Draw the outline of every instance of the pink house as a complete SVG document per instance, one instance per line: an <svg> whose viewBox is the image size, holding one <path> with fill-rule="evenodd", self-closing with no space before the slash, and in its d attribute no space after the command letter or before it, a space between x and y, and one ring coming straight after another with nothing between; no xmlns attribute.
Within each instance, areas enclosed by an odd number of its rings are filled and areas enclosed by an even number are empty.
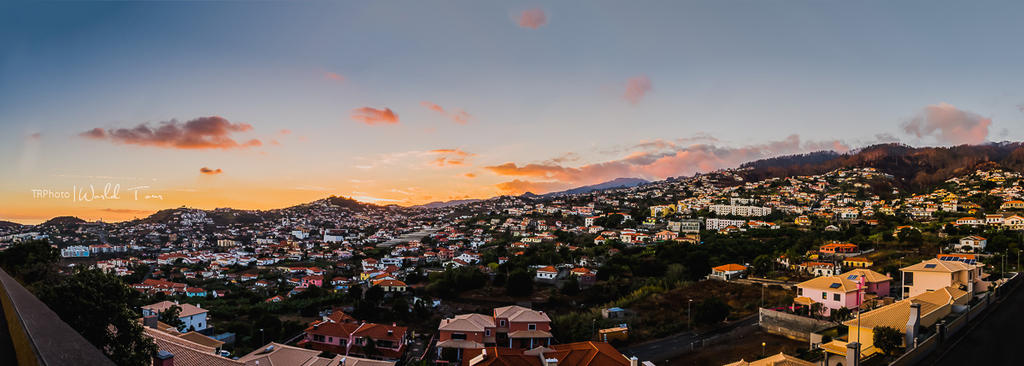
<svg viewBox="0 0 1024 366"><path fill-rule="evenodd" d="M830 315L832 311L842 308L853 309L857 308L863 300L858 298L858 284L853 280L840 276L827 276L825 277L818 277L801 283L797 285L797 298L793 300L797 304L810 306L814 303L818 303L822 304L822 315Z"/></svg>
<svg viewBox="0 0 1024 366"><path fill-rule="evenodd" d="M301 287L309 287L311 286L322 287L323 283L323 276L305 276L301 278Z"/></svg>
<svg viewBox="0 0 1024 366"><path fill-rule="evenodd" d="M851 270L838 276L857 282L861 276L864 278L865 289L865 293L874 295L878 297L887 297L890 293L890 283L892 279L888 276L869 269L860 268Z"/></svg>

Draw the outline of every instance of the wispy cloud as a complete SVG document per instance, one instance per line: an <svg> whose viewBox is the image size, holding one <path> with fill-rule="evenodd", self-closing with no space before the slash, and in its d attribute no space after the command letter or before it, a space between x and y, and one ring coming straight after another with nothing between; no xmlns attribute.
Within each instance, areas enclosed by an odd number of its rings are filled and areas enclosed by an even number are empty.
<svg viewBox="0 0 1024 366"><path fill-rule="evenodd" d="M639 103L652 88L652 84L650 80L647 76L637 76L628 79L623 97L629 102L633 104Z"/></svg>
<svg viewBox="0 0 1024 366"><path fill-rule="evenodd" d="M109 208L103 208L98 211L106 212L124 214L135 214L139 215L152 213L154 211L146 210L127 209Z"/></svg>
<svg viewBox="0 0 1024 366"><path fill-rule="evenodd" d="M439 155L430 164L443 167L446 166L460 166L466 164L466 158L476 155L457 149L437 149L429 151L430 154Z"/></svg>
<svg viewBox="0 0 1024 366"><path fill-rule="evenodd" d="M182 123L175 120L160 122L154 126L144 123L131 128L116 128L110 129L96 128L83 132L80 136L97 140L110 141L114 143L179 149L234 149L261 146L262 142L257 139L251 139L244 142L238 142L232 135L252 130L253 126L245 123L233 123L222 117L216 116L198 118Z"/></svg>
<svg viewBox="0 0 1024 366"><path fill-rule="evenodd" d="M905 133L921 138L928 137L933 137L941 143L958 144L979 144L985 142L988 136L992 120L981 116L972 112L961 110L947 103L940 103L936 105L930 105L924 108L921 113L903 124L903 129Z"/></svg>
<svg viewBox="0 0 1024 366"><path fill-rule="evenodd" d="M215 175L220 174L223 172L221 168L213 169L207 167L203 167L199 169L200 173L206 175Z"/></svg>
<svg viewBox="0 0 1024 366"><path fill-rule="evenodd" d="M353 120L364 123L368 125L383 124L398 124L399 120L398 115L393 112L390 108L378 109L367 107L362 107L353 110L351 116Z"/></svg>
<svg viewBox="0 0 1024 366"><path fill-rule="evenodd" d="M340 82L344 82L345 80L344 76L334 72L324 72L324 77L329 80Z"/></svg>
<svg viewBox="0 0 1024 366"><path fill-rule="evenodd" d="M508 182L506 188L515 187L526 187L527 183L537 183L532 188L545 187L540 183L561 183L565 185L577 185L598 183L622 177L640 177L650 179L663 179L669 177L711 171L766 157L823 150L848 151L849 147L840 141L804 141L797 135L791 135L785 139L766 143L739 147L723 147L707 144L682 145L668 142L649 144L636 144L638 150L628 153L625 157L608 161L578 166L569 166L552 162L519 164L512 162L484 167L487 171L502 176L530 179L530 181Z"/></svg>
<svg viewBox="0 0 1024 366"><path fill-rule="evenodd" d="M559 182L535 182L516 179L511 181L497 184L496 186L502 193L519 195L527 192L538 193L543 193L565 189L570 187L570 185Z"/></svg>
<svg viewBox="0 0 1024 366"><path fill-rule="evenodd" d="M466 125L473 116L463 110L459 109L452 111L448 111L438 104L427 101L424 101L420 104L431 110L436 112L458 124Z"/></svg>
<svg viewBox="0 0 1024 366"><path fill-rule="evenodd" d="M532 29L537 29L547 23L547 15L541 8L537 8L526 10L521 12L518 18L517 22L520 27Z"/></svg>

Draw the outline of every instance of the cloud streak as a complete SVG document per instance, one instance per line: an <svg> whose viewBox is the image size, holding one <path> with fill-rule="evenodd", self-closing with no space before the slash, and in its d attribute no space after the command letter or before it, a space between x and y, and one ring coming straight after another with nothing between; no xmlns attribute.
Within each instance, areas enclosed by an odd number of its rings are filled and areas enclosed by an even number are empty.
<svg viewBox="0 0 1024 366"><path fill-rule="evenodd" d="M206 175L215 175L223 173L222 169L218 168L216 169L212 169L207 167L203 167L199 169L200 173Z"/></svg>
<svg viewBox="0 0 1024 366"><path fill-rule="evenodd" d="M430 164L442 167L447 166L459 166L467 164L466 161L467 158L476 155L457 149L438 149L427 152L430 154L440 155L433 159Z"/></svg>
<svg viewBox="0 0 1024 366"><path fill-rule="evenodd" d="M80 133L80 136L91 139L109 141L114 143L123 144L178 149L235 149L261 146L262 142L257 139L251 139L244 142L237 141L233 135L252 130L253 126L243 123L233 123L222 117L215 116L197 118L183 123L173 120L161 122L154 126L147 123L140 124L131 128L118 128L108 129L96 128Z"/></svg>
<svg viewBox="0 0 1024 366"><path fill-rule="evenodd" d="M364 123L368 125L387 124L398 124L399 120L398 115L389 108L379 109L368 107L362 107L353 110L351 114L351 118L356 121Z"/></svg>
<svg viewBox="0 0 1024 366"><path fill-rule="evenodd" d="M941 103L934 105L930 105L924 108L921 113L902 125L904 132L919 138L933 137L941 143L956 144L979 144L985 142L988 136L992 120L972 112L961 110L952 105L945 103Z"/></svg>
<svg viewBox="0 0 1024 366"><path fill-rule="evenodd" d="M344 82L345 80L344 76L341 75L333 72L326 72L325 71L324 76L326 79L338 82Z"/></svg>
<svg viewBox="0 0 1024 366"><path fill-rule="evenodd" d="M522 28L537 29L547 23L547 17L545 12L539 8L522 11L516 23Z"/></svg>
<svg viewBox="0 0 1024 366"><path fill-rule="evenodd" d="M467 124L472 117L470 114L460 109L457 109L453 111L448 111L438 104L427 101L424 101L420 104L427 108L438 113L443 116L450 119L455 123L463 125Z"/></svg>
<svg viewBox="0 0 1024 366"><path fill-rule="evenodd" d="M656 144L637 144L641 150L634 151L619 159L573 167L552 162L521 164L510 162L483 168L496 175L530 180L498 185L499 190L508 191L515 187L526 187L528 183L546 183L568 185L594 184L622 177L640 177L648 179L663 179L674 176L689 175L699 172L706 172L738 165L742 163L766 157L823 150L848 151L849 147L837 140L831 141L803 141L799 136L794 134L782 140L740 147L721 147L709 144L682 145L668 141L663 141ZM544 185L535 185L531 189L538 188Z"/></svg>

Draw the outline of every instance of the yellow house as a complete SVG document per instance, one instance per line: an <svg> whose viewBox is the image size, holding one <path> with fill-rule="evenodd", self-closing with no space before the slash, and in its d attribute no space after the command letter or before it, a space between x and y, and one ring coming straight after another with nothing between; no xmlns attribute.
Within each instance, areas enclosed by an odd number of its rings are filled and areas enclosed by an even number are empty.
<svg viewBox="0 0 1024 366"><path fill-rule="evenodd" d="M676 212L676 205L657 205L650 207L650 211L651 217L663 217L671 215Z"/></svg>
<svg viewBox="0 0 1024 366"><path fill-rule="evenodd" d="M969 264L959 261L946 261L934 258L901 269L902 273L902 293L904 298L916 296L928 292L951 286L958 287L964 287L966 291L973 293L976 286L981 284L981 266L974 264Z"/></svg>
<svg viewBox="0 0 1024 366"><path fill-rule="evenodd" d="M873 266L873 261L865 257L851 257L844 260L843 263L844 266L855 268L867 268Z"/></svg>
<svg viewBox="0 0 1024 366"><path fill-rule="evenodd" d="M811 221L809 217L805 215L801 215L795 219L795 224L798 225L804 226L811 225Z"/></svg>
<svg viewBox="0 0 1024 366"><path fill-rule="evenodd" d="M971 294L954 286L950 286L899 301L862 314L859 319L855 318L844 323L849 329L846 340L835 340L822 346L823 350L828 353L830 358L838 356L845 357L848 343L853 342L860 343L861 359L866 358L881 352L873 343L873 330L877 327L891 327L906 335L908 321L912 314L911 304L919 304L919 325L923 328L930 327L953 311L953 305L966 305L971 298Z"/></svg>
<svg viewBox="0 0 1024 366"><path fill-rule="evenodd" d="M1018 200L1010 200L1012 201L1007 201L1002 204L1000 208L1000 209L1004 210L1008 210L1013 209L1013 210L1020 209L1024 209L1024 201Z"/></svg>

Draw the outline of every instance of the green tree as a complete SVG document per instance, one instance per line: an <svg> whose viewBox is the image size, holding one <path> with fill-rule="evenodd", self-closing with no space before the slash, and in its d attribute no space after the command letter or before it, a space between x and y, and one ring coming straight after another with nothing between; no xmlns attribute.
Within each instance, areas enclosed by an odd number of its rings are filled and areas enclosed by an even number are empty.
<svg viewBox="0 0 1024 366"><path fill-rule="evenodd" d="M704 300L694 307L694 321L698 324L711 324L723 321L728 315L730 311L730 307L723 301L716 297L715 297Z"/></svg>
<svg viewBox="0 0 1024 366"><path fill-rule="evenodd" d="M34 284L43 280L52 278L57 275L57 266L58 250L49 245L47 241L32 241L14 244L0 253L0 267L7 271L9 275L18 279L24 284L31 288Z"/></svg>
<svg viewBox="0 0 1024 366"><path fill-rule="evenodd" d="M158 349L152 339L143 335L143 327L137 319L141 316L131 309L138 303L138 293L125 285L119 278L96 269L78 269L73 274L54 280L52 285L42 287L37 295L44 302L68 324L82 335L85 339L104 352L117 365L151 365L152 357Z"/></svg>
<svg viewBox="0 0 1024 366"><path fill-rule="evenodd" d="M894 355L896 351L902 347L904 334L895 328L884 326L873 328L873 341L874 345L884 352L886 355L890 356Z"/></svg>
<svg viewBox="0 0 1024 366"><path fill-rule="evenodd" d="M184 326L184 322L180 318L181 307L177 305L172 305L172 306L159 313L158 316L159 321L172 326L179 329Z"/></svg>
<svg viewBox="0 0 1024 366"><path fill-rule="evenodd" d="M533 291L533 281L534 275L532 271L519 270L515 270L509 274L509 279L506 283L506 293L511 296L525 296L531 294Z"/></svg>

